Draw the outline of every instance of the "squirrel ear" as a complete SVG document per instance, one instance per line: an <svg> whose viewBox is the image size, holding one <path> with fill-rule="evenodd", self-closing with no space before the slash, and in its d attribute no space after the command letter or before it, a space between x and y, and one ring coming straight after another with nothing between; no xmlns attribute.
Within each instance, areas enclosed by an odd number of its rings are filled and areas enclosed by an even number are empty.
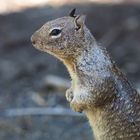
<svg viewBox="0 0 140 140"><path fill-rule="evenodd" d="M81 29L82 31L85 23L86 16L84 15L79 15L77 16L76 16L75 20L76 26L76 30L80 30Z"/></svg>
<svg viewBox="0 0 140 140"><path fill-rule="evenodd" d="M75 17L76 8L75 8L71 10L69 14L69 16L74 17L75 19L76 15Z"/></svg>

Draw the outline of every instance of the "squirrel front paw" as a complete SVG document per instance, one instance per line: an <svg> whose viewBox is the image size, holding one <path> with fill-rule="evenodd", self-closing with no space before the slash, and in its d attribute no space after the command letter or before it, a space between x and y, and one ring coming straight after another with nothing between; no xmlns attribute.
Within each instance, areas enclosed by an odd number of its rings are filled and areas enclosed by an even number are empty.
<svg viewBox="0 0 140 140"><path fill-rule="evenodd" d="M72 87L70 88L66 91L66 97L67 101L71 102L70 103L70 107L76 112L82 113L85 108L86 110L86 104L84 104L82 99L81 96L74 97L73 91Z"/></svg>
<svg viewBox="0 0 140 140"><path fill-rule="evenodd" d="M73 92L72 88L71 88L67 90L66 93L66 97L67 101L71 102L73 98Z"/></svg>
<svg viewBox="0 0 140 140"><path fill-rule="evenodd" d="M85 107L81 104L80 104L77 102L73 100L70 102L70 106L72 109L73 110L76 112L82 113Z"/></svg>

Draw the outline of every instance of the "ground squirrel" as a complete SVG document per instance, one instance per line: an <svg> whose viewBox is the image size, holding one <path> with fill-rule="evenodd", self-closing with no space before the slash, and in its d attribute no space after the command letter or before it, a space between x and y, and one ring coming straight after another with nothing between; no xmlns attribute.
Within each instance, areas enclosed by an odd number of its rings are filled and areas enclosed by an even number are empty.
<svg viewBox="0 0 140 140"><path fill-rule="evenodd" d="M131 85L128 81L125 75L123 74L110 57L105 48L98 45L95 39L88 29L85 24L85 15L75 15L75 9L71 11L69 16L64 17L53 20L48 22L32 35L31 39L33 44L36 48L40 50L48 53L58 58L64 63L68 70L72 79L72 84L71 88L66 91L66 97L69 102L71 106L75 111L80 112L84 111L87 117L94 132L96 140L140 140L140 95Z"/></svg>

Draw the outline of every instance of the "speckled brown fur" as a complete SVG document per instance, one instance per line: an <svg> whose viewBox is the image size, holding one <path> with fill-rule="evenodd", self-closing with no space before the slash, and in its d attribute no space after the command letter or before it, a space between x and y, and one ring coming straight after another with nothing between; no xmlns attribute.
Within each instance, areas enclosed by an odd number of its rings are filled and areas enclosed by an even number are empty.
<svg viewBox="0 0 140 140"><path fill-rule="evenodd" d="M66 93L66 97L70 104L73 110L80 112L84 111L85 112L96 137L96 140L140 140L140 96L137 92L131 85L128 81L126 77L120 70L113 61L108 54L105 48L99 46L94 38L84 23L85 19L84 15L79 16L75 16L73 11L70 15L72 16L63 17L58 19L47 22L46 24L33 34L32 39L33 44L38 50L44 51L53 55L62 61L66 66L71 76L72 80L72 85L70 89ZM59 29L61 33L52 36L50 33L54 29Z"/></svg>

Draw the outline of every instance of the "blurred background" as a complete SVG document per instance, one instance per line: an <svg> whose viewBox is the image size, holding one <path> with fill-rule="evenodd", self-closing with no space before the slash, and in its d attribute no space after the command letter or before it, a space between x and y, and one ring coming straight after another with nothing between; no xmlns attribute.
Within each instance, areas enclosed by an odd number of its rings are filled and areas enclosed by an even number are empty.
<svg viewBox="0 0 140 140"><path fill-rule="evenodd" d="M70 86L70 78L63 64L50 55L37 50L31 45L30 36L47 21L59 17L67 15L72 8L77 8L77 13L83 13L87 15L87 19L86 24L99 42L101 44L107 48L111 55L119 66L126 74L136 88L140 90L140 5L139 0L63 0L0 0L0 77L0 140L69 140L73 139L78 140L92 140L92 133L87 120L84 116L71 111L68 103L65 98L65 90Z"/></svg>

